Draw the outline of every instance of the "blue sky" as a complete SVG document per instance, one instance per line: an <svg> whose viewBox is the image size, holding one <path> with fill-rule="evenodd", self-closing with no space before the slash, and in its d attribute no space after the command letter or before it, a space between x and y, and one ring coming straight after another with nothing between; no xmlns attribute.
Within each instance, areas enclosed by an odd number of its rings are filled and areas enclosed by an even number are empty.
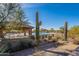
<svg viewBox="0 0 79 59"><path fill-rule="evenodd" d="M60 3L59 4L57 3L58 4L54 3L48 4L49 3L45 4L47 3L43 4L45 3L41 4L21 4L22 8L23 9L26 16L28 17L29 21L30 23L31 21L31 25L34 26L35 26L35 14L37 10L39 13L39 20L43 21L42 22L42 26L40 27L49 29L52 28L57 29L64 25L64 22L67 21L69 26L68 25L69 28L75 25L79 25L79 4L69 4L65 3L67 4L63 3L64 4Z"/></svg>

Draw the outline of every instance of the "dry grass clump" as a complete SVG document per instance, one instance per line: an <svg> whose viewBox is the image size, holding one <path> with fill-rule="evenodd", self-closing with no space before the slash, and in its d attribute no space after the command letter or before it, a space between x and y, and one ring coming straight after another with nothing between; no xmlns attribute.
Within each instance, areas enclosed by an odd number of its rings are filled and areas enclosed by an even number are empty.
<svg viewBox="0 0 79 59"><path fill-rule="evenodd" d="M73 43L75 44L79 44L79 37L77 37L73 39Z"/></svg>
<svg viewBox="0 0 79 59"><path fill-rule="evenodd" d="M79 46L75 44L74 45L71 41L70 43L68 43L65 45L64 45L57 47L57 49L62 50L73 51Z"/></svg>
<svg viewBox="0 0 79 59"><path fill-rule="evenodd" d="M67 43L67 41L58 40L57 43L57 45L66 45Z"/></svg>

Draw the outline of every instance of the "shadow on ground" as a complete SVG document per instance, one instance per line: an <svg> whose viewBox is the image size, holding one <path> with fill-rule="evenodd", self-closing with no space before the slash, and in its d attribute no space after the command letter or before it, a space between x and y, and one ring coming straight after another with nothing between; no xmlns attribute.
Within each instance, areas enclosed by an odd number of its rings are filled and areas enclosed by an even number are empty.
<svg viewBox="0 0 79 59"><path fill-rule="evenodd" d="M22 50L11 54L14 56L31 56L34 52L34 48L30 48L28 49ZM50 49L56 48L55 44L53 43L44 43L43 45L42 43L40 47L44 50L47 49L45 50Z"/></svg>

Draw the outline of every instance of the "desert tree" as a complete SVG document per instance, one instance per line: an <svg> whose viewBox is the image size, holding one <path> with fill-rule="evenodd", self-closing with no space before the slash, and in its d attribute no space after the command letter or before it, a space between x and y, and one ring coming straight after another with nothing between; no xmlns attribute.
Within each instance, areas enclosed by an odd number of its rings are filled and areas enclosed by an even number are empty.
<svg viewBox="0 0 79 59"><path fill-rule="evenodd" d="M16 12L16 11L18 8L19 4L6 3L1 3L0 6L0 37L4 38L2 37L5 37L3 35L3 31L6 25L7 21L9 21L11 19L16 18L14 16Z"/></svg>
<svg viewBox="0 0 79 59"><path fill-rule="evenodd" d="M4 37L3 34L3 30L9 21L13 21L17 22L17 25L15 26L19 26L17 28L22 25L22 23L26 22L24 21L25 17L25 15L21 7L21 4L11 3L1 3L0 6L0 33L1 35L0 36L3 37ZM12 27L13 29L14 24ZM28 22L26 24L29 22L25 21Z"/></svg>

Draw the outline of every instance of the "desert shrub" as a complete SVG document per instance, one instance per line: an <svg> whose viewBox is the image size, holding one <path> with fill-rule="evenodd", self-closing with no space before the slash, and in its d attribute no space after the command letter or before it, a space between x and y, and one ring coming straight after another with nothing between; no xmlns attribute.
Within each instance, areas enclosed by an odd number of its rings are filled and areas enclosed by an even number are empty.
<svg viewBox="0 0 79 59"><path fill-rule="evenodd" d="M12 50L12 46L10 42L7 42L6 47L7 45L7 50L4 52L8 52L6 51L11 52Z"/></svg>
<svg viewBox="0 0 79 59"><path fill-rule="evenodd" d="M79 44L79 38L77 37L78 38L74 38L72 42L75 44Z"/></svg>
<svg viewBox="0 0 79 59"><path fill-rule="evenodd" d="M48 39L51 40L52 38L52 36L48 36Z"/></svg>
<svg viewBox="0 0 79 59"><path fill-rule="evenodd" d="M48 41L49 42L57 42L59 40L55 37L53 37L49 36Z"/></svg>
<svg viewBox="0 0 79 59"><path fill-rule="evenodd" d="M32 35L31 37L30 35L30 39L34 39L36 38Z"/></svg>
<svg viewBox="0 0 79 59"><path fill-rule="evenodd" d="M8 46L8 50L5 52L14 52L18 51L29 48L36 46L35 45L34 41L31 39L20 39L22 40L17 40L15 41L9 40L9 44L6 46Z"/></svg>
<svg viewBox="0 0 79 59"><path fill-rule="evenodd" d="M59 36L54 36L56 37L52 37L51 41L53 42L57 42L58 40L62 40L63 41L64 40L63 37Z"/></svg>
<svg viewBox="0 0 79 59"><path fill-rule="evenodd" d="M57 35L56 38L58 40L62 40L63 42L64 38L65 37Z"/></svg>
<svg viewBox="0 0 79 59"><path fill-rule="evenodd" d="M71 41L76 44L79 44L79 26L73 26L68 32L68 37L71 38Z"/></svg>
<svg viewBox="0 0 79 59"><path fill-rule="evenodd" d="M57 45L64 45L68 42L67 41L58 40Z"/></svg>
<svg viewBox="0 0 79 59"><path fill-rule="evenodd" d="M12 47L10 42L6 41L5 44L3 41L2 44L0 47L0 53L4 53L7 52L7 53L11 52L11 47ZM3 45L3 43L4 43L4 44Z"/></svg>
<svg viewBox="0 0 79 59"><path fill-rule="evenodd" d="M52 42L57 42L59 40L55 37L52 37Z"/></svg>

